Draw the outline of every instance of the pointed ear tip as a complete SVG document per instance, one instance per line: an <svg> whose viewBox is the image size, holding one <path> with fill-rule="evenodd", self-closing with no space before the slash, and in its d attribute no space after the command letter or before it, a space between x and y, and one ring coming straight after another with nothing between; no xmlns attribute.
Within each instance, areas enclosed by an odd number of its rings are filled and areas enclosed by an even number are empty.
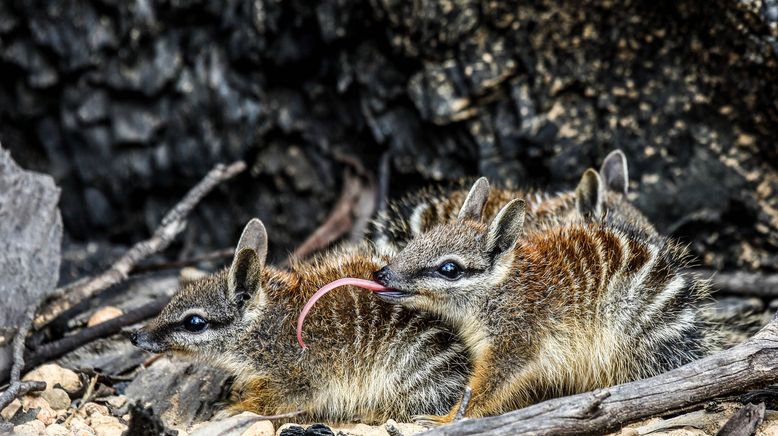
<svg viewBox="0 0 778 436"><path fill-rule="evenodd" d="M616 148L608 154L604 160L606 162L616 161L626 166L627 161L625 153L620 149Z"/></svg>
<svg viewBox="0 0 778 436"><path fill-rule="evenodd" d="M591 182L602 183L602 178L599 172L593 168L589 168L585 170L581 177L580 183Z"/></svg>
<svg viewBox="0 0 778 436"><path fill-rule="evenodd" d="M479 187L489 188L489 182L487 178L483 176L476 180L475 184L474 182L474 187L478 186Z"/></svg>
<svg viewBox="0 0 778 436"><path fill-rule="evenodd" d="M264 227L264 225L262 221L258 218L254 217L247 223L247 226L260 226Z"/></svg>
<svg viewBox="0 0 778 436"><path fill-rule="evenodd" d="M252 218L246 225L244 228L244 233L250 231L253 233L259 232L260 233L266 233L266 229L263 223L260 219L256 218Z"/></svg>

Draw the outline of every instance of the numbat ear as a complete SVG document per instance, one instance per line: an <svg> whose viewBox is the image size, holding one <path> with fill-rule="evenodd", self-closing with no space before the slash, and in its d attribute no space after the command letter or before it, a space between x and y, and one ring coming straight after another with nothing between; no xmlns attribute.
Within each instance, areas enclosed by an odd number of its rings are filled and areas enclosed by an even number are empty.
<svg viewBox="0 0 778 436"><path fill-rule="evenodd" d="M598 218L602 216L603 203L605 194L603 183L599 175L595 170L590 168L585 171L575 191L576 208L581 215L586 218Z"/></svg>
<svg viewBox="0 0 778 436"><path fill-rule="evenodd" d="M488 181L485 177L481 177L472 186L462 206L458 215L458 220L467 220L480 221L481 219L484 208L488 199L489 191L489 185Z"/></svg>
<svg viewBox="0 0 778 436"><path fill-rule="evenodd" d="M515 244L522 232L526 211L526 203L520 199L514 199L503 207L490 225L487 236L487 251L490 253L496 252L499 254L513 248Z"/></svg>
<svg viewBox="0 0 778 436"><path fill-rule="evenodd" d="M245 226L235 251L234 259L229 271L228 282L228 291L231 297L241 304L250 299L259 290L261 274L267 255L267 232L260 219L254 218Z"/></svg>
<svg viewBox="0 0 778 436"><path fill-rule="evenodd" d="M625 155L622 151L617 149L608 154L604 160L600 170L600 174L608 190L620 193L626 195L628 188L628 173L627 160Z"/></svg>

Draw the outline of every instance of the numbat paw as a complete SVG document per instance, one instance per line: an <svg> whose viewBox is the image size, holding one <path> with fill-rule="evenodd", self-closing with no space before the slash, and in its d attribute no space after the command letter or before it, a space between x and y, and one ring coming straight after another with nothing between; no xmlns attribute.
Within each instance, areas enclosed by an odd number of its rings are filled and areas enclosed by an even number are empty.
<svg viewBox="0 0 778 436"><path fill-rule="evenodd" d="M417 415L412 417L412 421L416 424L429 428L435 427L453 422L453 417L449 415Z"/></svg>

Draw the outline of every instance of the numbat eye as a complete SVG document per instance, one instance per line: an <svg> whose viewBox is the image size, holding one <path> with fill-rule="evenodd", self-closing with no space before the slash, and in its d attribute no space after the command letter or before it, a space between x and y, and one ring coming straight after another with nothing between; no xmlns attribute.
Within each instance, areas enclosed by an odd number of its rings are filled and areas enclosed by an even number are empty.
<svg viewBox="0 0 778 436"><path fill-rule="evenodd" d="M194 333L198 333L204 331L208 325L208 321L204 318L198 315L190 315L184 319L183 324L184 329L190 332Z"/></svg>
<svg viewBox="0 0 778 436"><path fill-rule="evenodd" d="M458 265L451 261L449 261L444 263L438 267L437 272L444 277L450 279L455 279L459 278L462 274L462 268Z"/></svg>

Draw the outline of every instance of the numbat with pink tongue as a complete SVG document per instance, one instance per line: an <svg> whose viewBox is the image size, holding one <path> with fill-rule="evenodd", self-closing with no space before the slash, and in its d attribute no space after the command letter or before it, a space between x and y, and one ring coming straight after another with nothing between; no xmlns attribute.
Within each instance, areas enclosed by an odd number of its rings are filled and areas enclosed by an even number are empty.
<svg viewBox="0 0 778 436"><path fill-rule="evenodd" d="M708 285L687 270L688 252L684 246L626 222L579 219L534 229L525 225L526 206L524 201L516 199L505 205L487 226L480 222L488 192L486 185L476 184L464 203L457 221L435 227L411 240L374 278L380 285L395 291L376 293L382 299L407 308L435 314L454 325L458 335L468 346L474 369L468 383L473 393L464 416L476 417L506 412L550 397L578 393L654 375L703 356L718 345L717 331L706 324L702 307L708 296ZM429 423L450 423L460 406L456 404L447 415L423 417Z"/></svg>
<svg viewBox="0 0 778 436"><path fill-rule="evenodd" d="M300 350L295 337L295 320L306 302L320 286L344 276L367 278L387 260L376 255L369 244L331 250L309 261L296 262L286 271L266 265L267 235L260 220L251 220L243 232L231 267L206 278L185 284L158 317L133 334L132 340L135 345L152 352L173 352L223 368L236 376L234 412L247 411L268 415L304 410L309 420L383 422L387 419L408 420L414 415L446 412L462 394L470 371L468 356L464 345L446 324L433 316L386 303L354 288L343 290L325 299L309 318L306 333L311 349Z"/></svg>

